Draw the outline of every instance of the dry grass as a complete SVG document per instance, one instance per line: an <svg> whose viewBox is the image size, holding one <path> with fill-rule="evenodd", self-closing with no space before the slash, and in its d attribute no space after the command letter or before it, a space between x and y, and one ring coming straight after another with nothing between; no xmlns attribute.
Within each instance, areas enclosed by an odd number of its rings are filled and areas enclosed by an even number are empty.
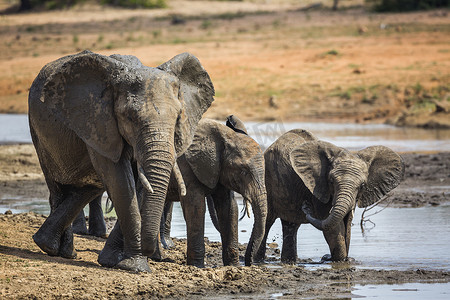
<svg viewBox="0 0 450 300"><path fill-rule="evenodd" d="M217 91L216 100L206 115L220 119L233 112L246 120L293 120L340 119L358 121L397 122L418 101L424 101L423 95L431 96L432 100L448 103L450 59L450 24L446 11L438 11L401 14L371 14L360 8L344 9L336 13L328 9L332 1L325 1L326 7L319 10L299 11L306 4L287 1L266 3L259 1L253 2L191 1L170 1L171 8L164 10L127 10L84 6L62 12L32 13L24 15L3 16L0 20L0 68L4 71L0 75L0 112L26 112L27 91L33 79L44 64L63 55L87 49L105 54L119 53L137 55L146 65L155 66L184 51L192 52L198 57L211 75ZM419 84L422 89L415 99L410 98L410 89ZM175 12L184 22L174 26L171 21ZM438 114L432 118L450 119L447 114ZM362 0L341 3L362 5Z"/></svg>

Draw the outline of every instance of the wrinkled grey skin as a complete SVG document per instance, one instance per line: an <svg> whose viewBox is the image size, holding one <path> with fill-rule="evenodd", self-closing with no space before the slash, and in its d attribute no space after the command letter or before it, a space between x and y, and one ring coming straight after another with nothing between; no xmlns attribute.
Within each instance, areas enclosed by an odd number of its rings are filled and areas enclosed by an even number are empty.
<svg viewBox="0 0 450 300"><path fill-rule="evenodd" d="M50 193L51 214L33 237L37 245L48 254L71 258L76 256L73 246L72 229L70 225L83 207L100 196L106 190L114 205L118 218L118 223L123 233L123 242L119 248L111 234L99 257L100 265L135 271L150 271L145 256L152 255L157 249L159 225L170 177L177 155L181 155L190 144L197 124L203 114L213 101L214 89L209 76L195 57L187 53L180 54L157 68L146 67L134 56L113 55L108 57L85 51L78 54L67 56L50 63L43 68L31 86L29 97L29 118L31 134ZM143 190L139 205L135 188L144 180L148 181L154 191ZM138 178L137 165L141 165L143 175Z"/></svg>
<svg viewBox="0 0 450 300"><path fill-rule="evenodd" d="M181 198L176 182L172 176L167 199L167 214L171 211L170 207L173 201L180 201L187 227L187 264L199 267L204 267L204 257L205 253L204 240L205 204L205 196L210 196L213 201L214 210L217 214L219 231L222 239L222 256L224 265L239 265L238 236L238 207L233 195L233 190L239 193L251 204L254 217L254 223L252 232L245 256L245 264L250 265L263 237L267 211L267 203L264 179L264 161L262 152L259 146L252 138L245 134L238 133L224 125L212 120L205 119L200 121L193 142L184 155L177 160L186 185L187 195ZM162 236L163 244L167 242L170 233L165 226L170 226L170 216L166 215L162 222Z"/></svg>
<svg viewBox="0 0 450 300"><path fill-rule="evenodd" d="M281 218L283 233L283 242L281 258L283 262L292 263L297 260L297 231L301 224L310 223L322 232L329 246L331 255L324 256L324 260L342 261L347 259L350 243L351 225L356 203L360 207L365 207L374 203L399 184L404 174L404 163L400 156L385 146L373 146L353 153L329 143L318 140L309 132L305 130L295 129L284 134L267 149L264 154L266 166L266 185L268 196L268 212L265 237L254 261L262 261L265 255L267 235L276 218Z"/></svg>
<svg viewBox="0 0 450 300"><path fill-rule="evenodd" d="M89 225L88 229L86 225L85 215L83 209L80 212L72 224L73 233L84 235L90 235L105 238L107 235L106 224L104 218L103 211L101 206L101 202L102 196L99 196L89 203L89 217L88 221Z"/></svg>

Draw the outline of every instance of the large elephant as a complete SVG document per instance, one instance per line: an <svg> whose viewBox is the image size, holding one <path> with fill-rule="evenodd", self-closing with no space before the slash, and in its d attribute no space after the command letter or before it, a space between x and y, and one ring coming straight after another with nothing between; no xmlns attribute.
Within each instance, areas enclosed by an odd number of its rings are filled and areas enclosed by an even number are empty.
<svg viewBox="0 0 450 300"><path fill-rule="evenodd" d="M214 88L208 74L193 55L186 53L180 54L156 68L145 67L135 56L113 55L109 57L85 51L78 54L66 56L48 64L43 68L31 86L29 96L29 121L32 138L50 193L51 214L33 237L37 245L48 254L71 258L76 256L70 224L86 204L97 198L106 190L114 205L118 218L119 225L124 237L121 249L114 248L107 242L99 257L101 265L136 271L150 271L144 255L150 256L157 249L159 226L171 172L177 168L176 157L182 154L191 143L198 121L213 101ZM139 183L146 187L139 205L136 193L136 187Z"/></svg>
<svg viewBox="0 0 450 300"><path fill-rule="evenodd" d="M240 193L246 202L251 204L254 217L254 223L252 232L245 256L245 264L250 266L263 237L267 211L267 200L264 177L264 163L263 154L258 144L249 136L239 132L245 132L245 128L238 132L216 121L205 119L199 122L193 142L184 155L177 160L186 185L186 196L180 196L179 187L174 177L172 178L167 198L167 205L171 205L173 201L181 201L187 229L187 264L199 267L204 267L205 248L204 243L205 205L205 197L210 196L213 201L222 242L222 256L224 265L239 265L238 236L238 207L233 195L233 191ZM170 221L170 209L165 211L166 221ZM162 239L170 234L162 228ZM164 220L163 224L168 225Z"/></svg>
<svg viewBox="0 0 450 300"><path fill-rule="evenodd" d="M280 218L282 223L283 239L281 261L288 263L296 262L297 256L297 231L301 224L310 223L322 232L329 246L331 255L323 256L327 260L339 261L347 259L350 243L351 225L356 203L360 207L365 207L374 203L399 184L404 174L404 164L402 158L389 148L382 146L372 146L353 153L327 142L319 140L306 130L294 129L284 134L269 147L264 154L266 166L266 184L268 196L268 213L264 239L256 256L255 260L260 261L264 260L267 235L276 218Z"/></svg>

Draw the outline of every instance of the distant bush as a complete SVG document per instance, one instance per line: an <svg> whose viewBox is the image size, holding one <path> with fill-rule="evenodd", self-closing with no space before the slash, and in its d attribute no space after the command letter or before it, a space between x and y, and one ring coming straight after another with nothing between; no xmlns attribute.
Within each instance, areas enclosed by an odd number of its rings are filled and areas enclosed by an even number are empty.
<svg viewBox="0 0 450 300"><path fill-rule="evenodd" d="M371 5L374 10L380 12L396 11L398 12L402 11L425 10L429 9L445 7L449 7L450 1L448 0L365 0L367 4Z"/></svg>
<svg viewBox="0 0 450 300"><path fill-rule="evenodd" d="M131 8L163 8L167 7L166 2L166 0L101 0L101 3L111 5L124 7Z"/></svg>
<svg viewBox="0 0 450 300"><path fill-rule="evenodd" d="M21 10L27 10L32 8L39 7L49 10L67 8L79 3L85 2L87 0L21 0ZM125 7L130 8L163 8L167 7L166 0L97 0L103 5L108 5Z"/></svg>

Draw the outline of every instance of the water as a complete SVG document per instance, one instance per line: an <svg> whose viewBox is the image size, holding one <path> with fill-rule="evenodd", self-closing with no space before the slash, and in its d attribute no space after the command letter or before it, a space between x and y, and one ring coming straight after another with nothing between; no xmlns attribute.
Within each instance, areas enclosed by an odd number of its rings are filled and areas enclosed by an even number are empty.
<svg viewBox="0 0 450 300"><path fill-rule="evenodd" d="M450 151L450 129L438 129L434 130L417 128L404 128L381 124L352 124L330 123L264 123L248 122L246 125L249 135L253 137L257 142L265 148L269 146L282 134L290 130L298 128L305 129L311 132L318 138L350 150L357 150L374 145L383 145L389 147L395 151L401 152L424 151Z"/></svg>
<svg viewBox="0 0 450 300"><path fill-rule="evenodd" d="M450 272L450 252L448 248L450 244L450 204L436 207L410 208L388 208L370 218L376 227L366 229L363 235L359 226L362 209L357 208L352 229L352 237L349 255L356 260L358 268L390 269L402 270L415 269L445 270ZM308 129L320 138L349 149L360 149L367 146L381 144L401 152L416 151L450 151L450 130L430 130L401 128L385 125L337 124L317 123L262 123L248 122L247 127L248 131L263 147L267 147L282 133L295 128ZM310 258L318 262L323 254L328 253L328 247L321 232L307 224L300 227L298 238L298 254L301 259ZM26 115L8 115L0 114L0 143L31 143ZM0 214L10 208L14 213L30 211L48 214L48 201L44 199L25 199L19 196L3 195L0 199ZM177 202L174 207L172 230L172 237L186 238L186 230L180 206ZM250 237L253 219L244 218L239 224L239 242L246 243ZM269 234L268 242L277 242L281 249L281 223L277 219ZM220 241L220 236L211 223L209 216L205 216L205 235L212 241ZM447 193L450 187L442 191ZM318 266L311 264L311 269Z"/></svg>
<svg viewBox="0 0 450 300"><path fill-rule="evenodd" d="M377 299L389 300L390 299L403 299L407 300L412 299L421 299L446 300L450 299L450 283L435 283L431 284L421 283L406 283L404 284L396 284L390 285L386 284L382 285L355 285L352 292L352 298Z"/></svg>
<svg viewBox="0 0 450 300"><path fill-rule="evenodd" d="M365 230L363 235L359 224L363 209L356 208L352 229L352 236L349 256L355 258L358 268L386 269L397 270L410 270L421 269L450 271L450 253L448 249L450 242L450 204L436 207L408 208L388 208L370 218L376 227L369 225ZM300 227L298 235L298 254L301 259L311 259L318 262L324 254L329 253L329 249L321 232L307 223ZM276 242L281 248L282 242L282 234L281 223L278 219L269 232L268 242ZM240 232L239 238L241 243L247 242L250 235L250 230L246 232ZM251 228L253 222L246 218L239 223L240 228ZM318 265L309 265L314 269Z"/></svg>
<svg viewBox="0 0 450 300"><path fill-rule="evenodd" d="M263 148L267 148L272 143L283 133L292 129L299 128L309 130L319 138L345 148L352 150L361 149L373 145L384 145L400 152L421 151L450 151L450 129L439 129L434 130L415 128L403 128L381 124L352 124L330 123L294 123L248 122L246 125L248 132ZM29 132L27 115L0 114L0 144L9 143L31 143L31 137Z"/></svg>
<svg viewBox="0 0 450 300"><path fill-rule="evenodd" d="M6 114L0 114L0 144L31 143L31 137L28 122L28 115Z"/></svg>

